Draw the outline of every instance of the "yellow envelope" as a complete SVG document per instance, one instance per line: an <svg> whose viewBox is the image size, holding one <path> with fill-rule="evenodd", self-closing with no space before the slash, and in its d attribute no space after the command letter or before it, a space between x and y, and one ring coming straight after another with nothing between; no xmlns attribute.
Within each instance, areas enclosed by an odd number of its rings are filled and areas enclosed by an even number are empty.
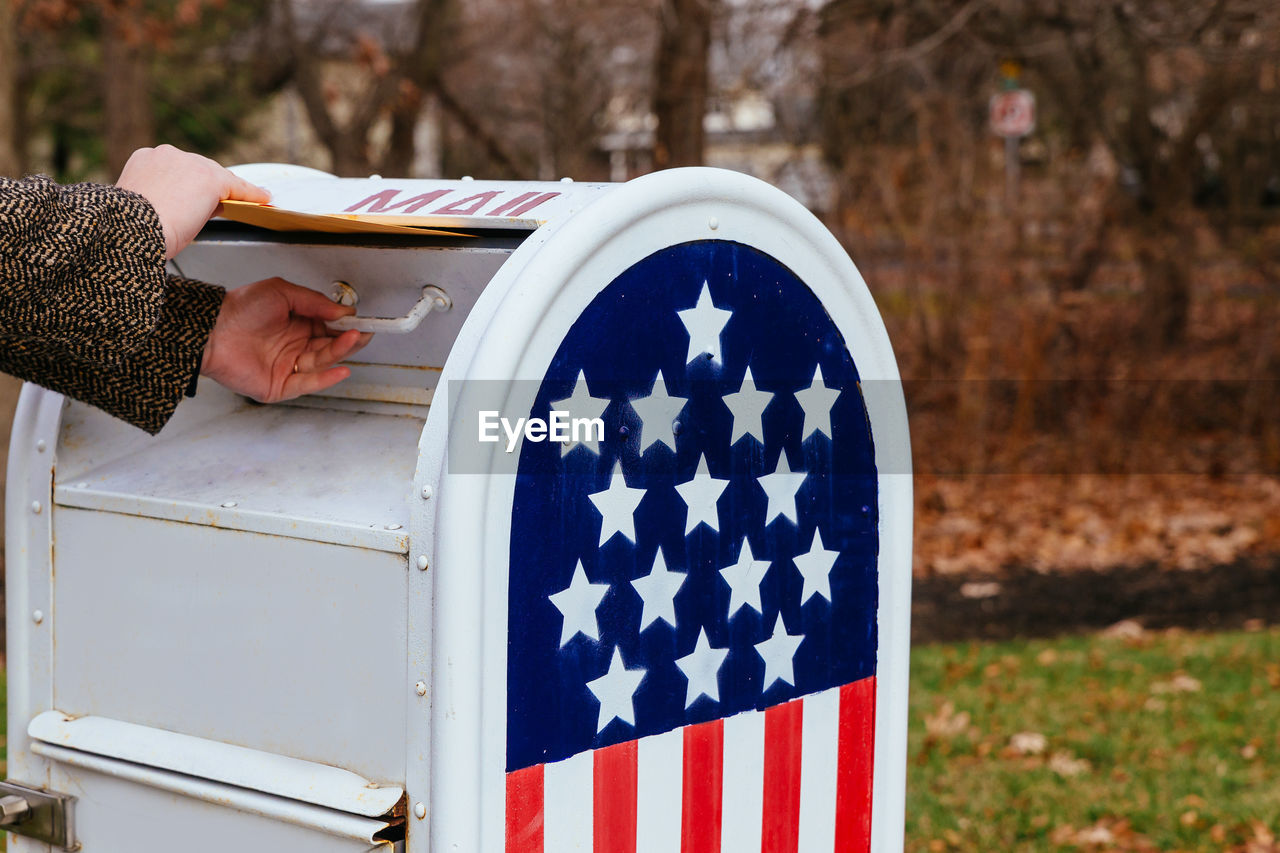
<svg viewBox="0 0 1280 853"><path fill-rule="evenodd" d="M333 215L311 214L285 210L270 205L241 201L227 200L222 202L220 214L223 218L276 231L292 231L341 233L411 234L421 236L473 236L462 232L388 223L384 221L374 221L355 215Z"/></svg>

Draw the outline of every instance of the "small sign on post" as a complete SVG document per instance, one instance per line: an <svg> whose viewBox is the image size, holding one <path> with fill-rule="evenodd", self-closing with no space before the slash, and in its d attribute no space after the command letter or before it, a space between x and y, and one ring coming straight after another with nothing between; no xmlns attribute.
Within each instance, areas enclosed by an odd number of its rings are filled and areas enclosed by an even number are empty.
<svg viewBox="0 0 1280 853"><path fill-rule="evenodd" d="M1019 88L997 93L992 96L989 103L989 117L990 125L994 133L1002 137L1016 139L1029 135L1035 128L1035 97L1028 89Z"/></svg>
<svg viewBox="0 0 1280 853"><path fill-rule="evenodd" d="M1035 126L1035 97L1029 90L1019 87L1020 63L1008 59L1000 64L1004 90L993 95L989 101L989 122L993 132L1005 139L1005 189L1006 207L1011 211L1016 205L1019 167L1018 150L1019 140L1033 131Z"/></svg>

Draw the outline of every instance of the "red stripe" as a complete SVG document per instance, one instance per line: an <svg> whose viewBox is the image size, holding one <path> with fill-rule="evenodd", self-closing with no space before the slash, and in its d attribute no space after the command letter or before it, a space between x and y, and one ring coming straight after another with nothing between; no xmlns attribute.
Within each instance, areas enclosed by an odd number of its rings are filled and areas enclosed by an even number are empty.
<svg viewBox="0 0 1280 853"><path fill-rule="evenodd" d="M529 201L514 209L501 211L507 216L512 217L520 216L547 201L560 195L560 193L554 192L545 193ZM487 215L497 215L496 210Z"/></svg>
<svg viewBox="0 0 1280 853"><path fill-rule="evenodd" d="M782 705L770 707L765 712L763 812L762 853L796 853L798 847L799 825L803 699L797 699Z"/></svg>
<svg viewBox="0 0 1280 853"><path fill-rule="evenodd" d="M543 765L537 765L508 773L506 779L506 853L543 853L543 819L544 785Z"/></svg>
<svg viewBox="0 0 1280 853"><path fill-rule="evenodd" d="M682 853L719 853L722 815L723 743L723 720L716 720L684 728L683 747Z"/></svg>
<svg viewBox="0 0 1280 853"><path fill-rule="evenodd" d="M636 853L637 787L637 769L638 741L629 741L594 751L593 761L593 853Z"/></svg>
<svg viewBox="0 0 1280 853"><path fill-rule="evenodd" d="M875 676L840 687L837 783L836 830L836 850L851 853L862 853L870 848L873 765L874 760L875 699Z"/></svg>

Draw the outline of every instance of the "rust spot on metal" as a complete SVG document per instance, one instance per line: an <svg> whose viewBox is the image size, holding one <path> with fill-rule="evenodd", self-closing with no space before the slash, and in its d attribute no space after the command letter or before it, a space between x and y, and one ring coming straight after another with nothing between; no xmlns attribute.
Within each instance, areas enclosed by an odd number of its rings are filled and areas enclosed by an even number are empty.
<svg viewBox="0 0 1280 853"><path fill-rule="evenodd" d="M404 819L407 815L408 808L407 803L408 799L407 792L403 792L396 804L381 817L388 819Z"/></svg>
<svg viewBox="0 0 1280 853"><path fill-rule="evenodd" d="M407 829L407 792L402 794L394 806L380 818L388 822L387 826L372 835L373 840L393 845L406 839Z"/></svg>
<svg viewBox="0 0 1280 853"><path fill-rule="evenodd" d="M433 372L439 373L443 371L443 366L423 365L415 365L395 364L372 362L364 362L352 360L341 362L348 366L401 369L406 370L413 370Z"/></svg>

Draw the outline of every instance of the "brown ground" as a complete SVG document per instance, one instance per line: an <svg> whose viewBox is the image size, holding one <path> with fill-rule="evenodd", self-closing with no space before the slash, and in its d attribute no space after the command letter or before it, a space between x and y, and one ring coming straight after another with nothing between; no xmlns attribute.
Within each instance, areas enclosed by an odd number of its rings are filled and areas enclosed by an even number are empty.
<svg viewBox="0 0 1280 853"><path fill-rule="evenodd" d="M1232 628L1254 620L1280 622L1280 479L1258 475L1214 478L1192 475L1142 476L984 476L961 478L918 477L913 602L913 636L919 641L1039 636L1104 627L1125 619L1135 619L1147 627Z"/></svg>
<svg viewBox="0 0 1280 853"><path fill-rule="evenodd" d="M912 642L945 642L974 639L1007 639L1015 637L1045 637L1117 626L1122 631L1130 620L1145 629L1178 628L1210 631L1240 629L1280 623L1280 553L1245 557L1228 564L1191 570L1171 570L1152 564L1044 573L1024 568L1009 568L996 579L958 575L915 578L912 608Z"/></svg>

